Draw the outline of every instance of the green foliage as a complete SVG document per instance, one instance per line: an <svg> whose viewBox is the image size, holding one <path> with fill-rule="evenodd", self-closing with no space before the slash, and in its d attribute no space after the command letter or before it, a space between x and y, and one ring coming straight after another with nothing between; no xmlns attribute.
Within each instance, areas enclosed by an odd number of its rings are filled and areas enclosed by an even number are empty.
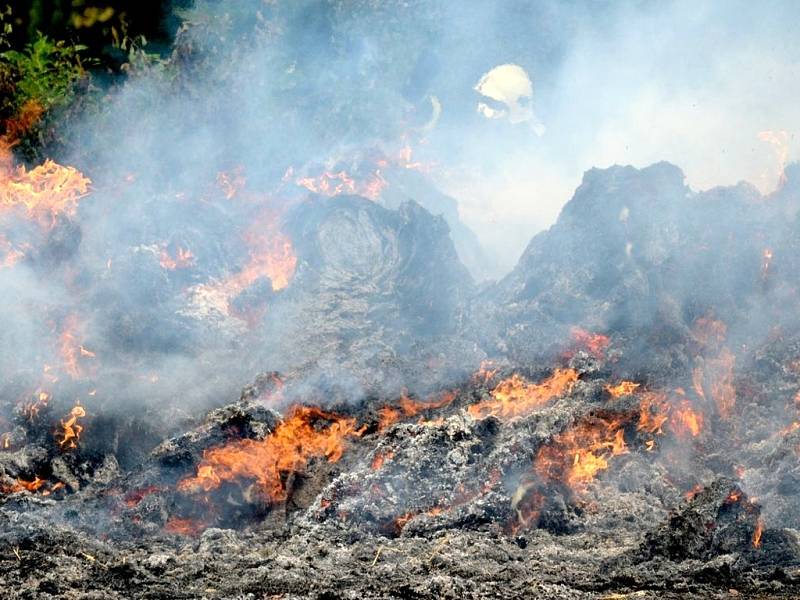
<svg viewBox="0 0 800 600"><path fill-rule="evenodd" d="M73 96L75 83L87 75L80 54L86 47L79 45L68 45L61 41L54 41L42 34L39 35L21 51L10 50L0 53L0 61L11 67L16 75L16 103L19 107L29 101L36 101L46 110L58 105L68 104Z"/></svg>

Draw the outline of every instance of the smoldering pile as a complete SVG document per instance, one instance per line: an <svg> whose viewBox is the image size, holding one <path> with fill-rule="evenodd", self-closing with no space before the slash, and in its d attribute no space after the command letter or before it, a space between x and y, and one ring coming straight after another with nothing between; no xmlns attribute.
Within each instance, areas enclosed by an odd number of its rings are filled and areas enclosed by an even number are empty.
<svg viewBox="0 0 800 600"><path fill-rule="evenodd" d="M245 389L239 401L210 412L200 424L189 415L172 416L167 427L152 418L166 413L150 405L137 415L92 403L101 375L68 377L65 390L86 390L76 407L41 389L15 407L1 453L3 546L0 568L12 597L49 597L67 593L121 597L347 596L482 597L488 595L578 597L760 594L793 596L800 584L797 496L797 400L800 394L795 315L797 254L793 233L800 205L794 168L779 191L766 199L744 186L696 194L688 191L677 168L662 163L647 169L618 168L590 172L554 228L534 238L515 271L495 285L476 288L458 259L444 222L413 202L389 210L366 198L337 193L300 199L274 226L290 244L277 247L279 259L291 248L292 272L279 287L271 259L259 259L259 277L245 279L230 302L168 307L163 322L189 314L205 331L237 341L233 352L278 366ZM175 284L169 262L157 284L197 290L210 272L197 267ZM102 357L97 348L66 338L79 367ZM264 353L258 340L287 340L276 353ZM653 229L647 216L656 209L668 226ZM190 251L200 257L204 235L198 235Z"/></svg>

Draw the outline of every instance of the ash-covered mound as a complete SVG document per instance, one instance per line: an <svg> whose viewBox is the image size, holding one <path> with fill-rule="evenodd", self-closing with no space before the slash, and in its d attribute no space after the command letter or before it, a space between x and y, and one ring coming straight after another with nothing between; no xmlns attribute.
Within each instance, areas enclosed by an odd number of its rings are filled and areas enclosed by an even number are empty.
<svg viewBox="0 0 800 600"><path fill-rule="evenodd" d="M784 187L766 198L747 184L695 193L685 185L682 171L665 162L642 169L618 166L588 171L572 199L565 206L555 226L533 238L515 269L477 302L479 333L494 332L484 343L524 363L549 355L555 340L564 338L573 326L625 336L627 349L623 359L644 371L687 368L685 352L670 353L673 347L691 343L690 329L695 320L710 314L727 324L734 341L752 343L754 336L762 340L771 326L797 326L795 312L786 308L798 302L795 284L798 272L796 231L800 197L796 185L798 166L787 167Z"/></svg>
<svg viewBox="0 0 800 600"><path fill-rule="evenodd" d="M292 285L271 304L261 336L263 347L254 349L263 363L312 383L323 380L328 388L340 388L356 399L370 393L394 396L405 387L424 394L474 371L485 355L462 334L467 302L475 287L455 251L444 219L433 216L416 203L406 202L390 211L364 198L342 195L331 199L315 198L299 206L287 216L286 229L292 239L298 262Z"/></svg>

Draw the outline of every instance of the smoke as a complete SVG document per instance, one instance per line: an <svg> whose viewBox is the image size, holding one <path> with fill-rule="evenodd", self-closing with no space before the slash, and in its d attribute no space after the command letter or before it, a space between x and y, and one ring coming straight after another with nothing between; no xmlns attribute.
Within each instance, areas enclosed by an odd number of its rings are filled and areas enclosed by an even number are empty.
<svg viewBox="0 0 800 600"><path fill-rule="evenodd" d="M431 135L439 156L457 148L453 173L438 179L442 186L460 200L461 215L498 260L498 274L512 266L533 232L549 227L580 182L582 173L593 167L630 164L639 168L665 159L681 167L694 190L749 181L765 193L774 190L785 163L800 157L794 138L800 126L800 114L793 100L798 91L798 49L792 26L799 13L796 4L783 1L766 6L743 2L711 2L702 6L682 1L662 3L642 2L624 6L601 3L490 3L475 11L452 11L448 16L445 36L439 57L446 80L431 85L443 104L442 127ZM534 84L533 108L547 129L540 138L524 126L513 126L501 121L484 122L475 110L478 99L463 92L493 65L510 62L521 65L530 75Z"/></svg>
<svg viewBox="0 0 800 600"><path fill-rule="evenodd" d="M440 240L445 229L420 213L354 207L341 236L344 257L368 257L369 266L352 263L346 277L331 281L331 274L346 270L332 261L332 272L317 268L309 258L326 251L324 240L307 235L307 254L285 270L329 294L317 298L278 288L276 258L255 257L308 195L296 180L351 165L371 171L370 152L387 160L408 146L426 167L426 184L408 184L402 198L384 201L393 208L408 197L445 216L458 246L477 253L470 233L459 229L459 217L477 234L491 258L478 275L502 276L513 264L533 234L551 224L587 168L620 162L641 166L664 158L681 165L691 185L700 188L748 178L767 190L775 183L781 162L794 158L791 133L797 130L797 50L791 41L794 4L774 5L770 11L749 5L715 4L699 9L685 2L617 6L597 3L563 5L506 0L463 10L448 2L343 2L316 0L272 3L252 0L241 2L200 2L180 15L184 22L168 60L135 52L125 84L111 90L83 122L63 124L72 149L58 160L79 168L93 180L93 194L82 200L75 220L62 221L39 242L45 250L1 276L4 292L22 301L2 310L3 372L12 379L25 372L29 384L64 357L54 345L69 315L80 314L75 339L96 357L80 354L81 377L60 376L51 385L70 383L66 396L124 406L133 404L194 406L226 399L257 373L270 368L304 368L309 373L348 370L331 357L350 353L379 375L378 392L387 393L404 385L401 353L424 365L443 347L467 346L447 341L458 332L457 313L472 289L470 279ZM492 67L518 63L533 79L533 110L547 128L540 137L529 124L487 119L477 111L476 82ZM336 381L355 397L375 390L342 371ZM321 364L309 349L322 342L331 344ZM463 350L463 369L480 359L480 351ZM395 285L378 304L375 282ZM432 188L430 180L459 200L458 208ZM163 266L188 251L187 266ZM244 290L229 287L253 268ZM413 337L437 335L417 345ZM411 171L411 159L395 171Z"/></svg>

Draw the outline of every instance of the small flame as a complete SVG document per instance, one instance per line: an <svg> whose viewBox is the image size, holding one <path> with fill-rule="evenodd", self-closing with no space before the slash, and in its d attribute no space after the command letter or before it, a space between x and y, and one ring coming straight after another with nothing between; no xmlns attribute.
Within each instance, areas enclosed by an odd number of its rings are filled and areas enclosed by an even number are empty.
<svg viewBox="0 0 800 600"><path fill-rule="evenodd" d="M773 256L773 252L770 248L765 248L762 253L761 272L761 276L765 281L768 277Z"/></svg>
<svg viewBox="0 0 800 600"><path fill-rule="evenodd" d="M61 420L60 425L60 430L56 432L55 436L57 441L63 450L76 448L84 427L78 423L78 419L86 416L86 411L82 406L76 405L71 410L68 416Z"/></svg>
<svg viewBox="0 0 800 600"><path fill-rule="evenodd" d="M178 247L177 252L174 258L165 247L161 249L159 257L159 264L163 269L173 271L179 269L184 269L192 267L195 263L195 258L193 254L190 250Z"/></svg>
<svg viewBox="0 0 800 600"><path fill-rule="evenodd" d="M79 341L83 336L82 332L83 328L76 314L70 314L63 321L61 334L59 335L58 348L61 359L63 370L73 379L79 379L83 377L84 371L80 360L95 358L96 354L93 351L89 350Z"/></svg>
<svg viewBox="0 0 800 600"><path fill-rule="evenodd" d="M22 415L30 422L33 423L38 417L41 410L47 406L51 397L49 393L40 390L36 395L34 400L23 404L21 411Z"/></svg>
<svg viewBox="0 0 800 600"><path fill-rule="evenodd" d="M378 167L363 180L357 181L344 170L337 172L324 172L317 177L310 177L298 178L294 183L314 193L330 197L346 194L363 196L371 200L378 200L387 183Z"/></svg>
<svg viewBox="0 0 800 600"><path fill-rule="evenodd" d="M218 185L227 199L231 200L244 188L246 181L241 167L238 167L230 172L218 172L216 180Z"/></svg>
<svg viewBox="0 0 800 600"><path fill-rule="evenodd" d="M764 524L762 518L758 518L755 529L753 534L752 543L753 548L758 549L762 546L762 537L764 528Z"/></svg>
<svg viewBox="0 0 800 600"><path fill-rule="evenodd" d="M603 359L607 348L610 342L610 338L604 334L593 333L579 327L573 327L571 330L571 336L574 343L578 348L588 352L597 359Z"/></svg>
<svg viewBox="0 0 800 600"><path fill-rule="evenodd" d="M401 397L398 408L387 406L383 407L378 411L379 417L379 429L383 429L399 421L404 418L410 418L416 416L424 411L441 408L450 404L456 398L456 393L451 391L447 391L440 394L436 397L429 398L426 402L421 402L410 399L405 395Z"/></svg>
<svg viewBox="0 0 800 600"><path fill-rule="evenodd" d="M604 389L615 399L632 394L640 387L641 384L630 381L623 381L614 386L610 385L606 385Z"/></svg>

